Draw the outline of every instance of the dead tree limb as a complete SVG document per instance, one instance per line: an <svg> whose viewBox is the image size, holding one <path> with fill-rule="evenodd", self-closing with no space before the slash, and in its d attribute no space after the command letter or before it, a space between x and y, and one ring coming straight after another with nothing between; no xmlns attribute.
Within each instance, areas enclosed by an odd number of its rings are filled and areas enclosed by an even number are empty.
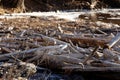
<svg viewBox="0 0 120 80"><path fill-rule="evenodd" d="M120 39L120 33L118 33L107 45L109 49L115 45Z"/></svg>
<svg viewBox="0 0 120 80"><path fill-rule="evenodd" d="M73 57L61 55L56 55L57 51L59 54L60 50L59 52L58 50L62 49L61 46L57 45L59 46L55 45L57 46L50 46L38 48L27 50L19 52L10 53L8 54L0 55L0 61L12 59L10 58L15 57L19 59L23 58L22 59L29 57L34 57L30 59L29 58L28 62L32 62L33 61L37 62L39 59L40 63L38 64L41 64L45 62L48 62L47 64L50 66L51 66L51 63L48 63L50 62L54 63L54 68L56 64L57 65L60 65L57 67L61 68L68 64L73 64L80 65L81 69L82 68L85 66L82 64L82 60L80 59L75 58ZM63 53L65 52L63 51L61 52Z"/></svg>
<svg viewBox="0 0 120 80"><path fill-rule="evenodd" d="M97 38L83 37L70 35L60 35L62 36L58 39L65 41L69 41L70 40L75 44L79 44L83 45L81 44L88 46L98 46L103 47L111 40L109 39L103 39Z"/></svg>

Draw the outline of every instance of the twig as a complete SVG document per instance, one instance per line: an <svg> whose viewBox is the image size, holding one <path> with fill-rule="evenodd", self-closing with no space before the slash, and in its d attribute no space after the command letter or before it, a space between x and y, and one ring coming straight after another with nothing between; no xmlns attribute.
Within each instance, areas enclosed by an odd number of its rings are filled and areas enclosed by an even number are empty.
<svg viewBox="0 0 120 80"><path fill-rule="evenodd" d="M99 29L97 29L95 30L105 35L106 35L108 34Z"/></svg>
<svg viewBox="0 0 120 80"><path fill-rule="evenodd" d="M120 33L119 33L110 41L109 45L108 43L107 46L109 49L115 45L120 39Z"/></svg>
<svg viewBox="0 0 120 80"><path fill-rule="evenodd" d="M23 37L26 31L27 30L23 30L23 31L20 35L20 37Z"/></svg>
<svg viewBox="0 0 120 80"><path fill-rule="evenodd" d="M89 53L89 55L83 62L83 64L87 64L85 63L96 53L99 48L99 46L97 46L93 51L90 55Z"/></svg>

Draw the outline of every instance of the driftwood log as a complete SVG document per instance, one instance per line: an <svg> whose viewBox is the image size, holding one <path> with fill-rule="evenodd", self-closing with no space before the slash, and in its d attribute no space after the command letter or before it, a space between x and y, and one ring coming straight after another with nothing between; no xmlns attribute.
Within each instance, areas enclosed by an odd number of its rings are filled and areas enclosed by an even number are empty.
<svg viewBox="0 0 120 80"><path fill-rule="evenodd" d="M66 65L71 64L81 65L81 67L85 66L82 64L82 60L80 59L75 58L73 57L61 55L60 54L58 50L61 49L60 46L49 46L47 47L37 48L29 50L21 51L22 52L17 52L6 54L0 56L0 61L7 60L15 58L16 59L23 59L29 57L34 57L32 58L27 60L27 62L38 61L40 61L39 65L40 64L43 62L45 62L46 63L47 61L49 66L51 64L48 62L51 62L55 64L56 66L56 67L61 68ZM57 66L58 64L60 66ZM68 54L67 52L66 54Z"/></svg>
<svg viewBox="0 0 120 80"><path fill-rule="evenodd" d="M89 46L96 46L105 47L110 40L112 38L101 39L103 38L96 38L92 37L94 38L88 37L81 37L80 35L76 36L72 35L60 35L60 37L58 39L69 42L70 41L74 44L82 45Z"/></svg>

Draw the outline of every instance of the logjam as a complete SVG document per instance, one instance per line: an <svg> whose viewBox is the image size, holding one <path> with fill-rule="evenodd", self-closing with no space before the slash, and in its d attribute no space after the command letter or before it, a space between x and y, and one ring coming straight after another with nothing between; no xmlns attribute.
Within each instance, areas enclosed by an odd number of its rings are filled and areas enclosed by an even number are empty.
<svg viewBox="0 0 120 80"><path fill-rule="evenodd" d="M72 21L61 19L54 17L50 16L48 17L26 16L28 17L20 18L10 18L0 19L1 23L0 24L0 74L1 74L0 78L3 79L8 79L12 78L16 79L21 78L27 78L27 79L31 77L31 75L36 75L41 71L37 71L38 69L47 71L51 76L51 70L57 70L61 73L67 74L65 73L67 72L70 74L74 73L91 72L95 71L102 72L120 72L120 39L119 26L112 24L113 28L106 23L105 25L102 23L98 25L94 22L89 22L80 20L76 21ZM4 75L2 74L2 70L4 71ZM9 73L14 73L12 74Z"/></svg>

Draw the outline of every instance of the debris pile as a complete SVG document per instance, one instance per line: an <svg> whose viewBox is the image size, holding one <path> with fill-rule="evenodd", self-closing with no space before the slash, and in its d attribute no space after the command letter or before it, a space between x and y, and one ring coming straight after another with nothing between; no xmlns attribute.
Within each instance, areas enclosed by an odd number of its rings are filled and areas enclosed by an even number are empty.
<svg viewBox="0 0 120 80"><path fill-rule="evenodd" d="M87 72L91 71L110 72L108 71L119 72L120 70L120 26L115 24L105 23L98 21L89 20L81 19L76 19L76 21L71 21L63 19L62 19L52 16L45 17L45 16L38 17L36 16L24 16L20 18L7 18L8 16L6 18L0 19L0 78L3 79L21 79L23 80L36 78L33 76L39 76L38 71L39 70L43 70L43 74L45 75L44 70L49 74L46 76L42 74L42 78L49 78L51 74L51 70L55 71L56 69L60 72L68 73L71 74L74 72Z"/></svg>

